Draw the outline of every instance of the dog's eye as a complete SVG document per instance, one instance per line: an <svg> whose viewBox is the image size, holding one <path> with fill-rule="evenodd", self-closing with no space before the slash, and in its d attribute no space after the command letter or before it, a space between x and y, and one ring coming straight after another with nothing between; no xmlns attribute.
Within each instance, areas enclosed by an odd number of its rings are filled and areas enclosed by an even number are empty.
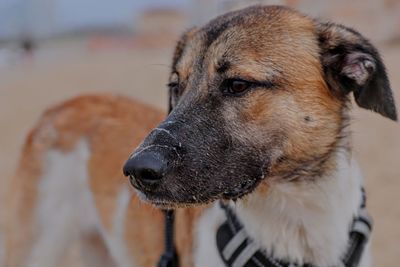
<svg viewBox="0 0 400 267"><path fill-rule="evenodd" d="M229 79L231 80L226 80L224 83L222 91L224 94L233 95L240 95L247 91L251 86L251 83L247 81L234 79Z"/></svg>
<svg viewBox="0 0 400 267"><path fill-rule="evenodd" d="M179 84L176 82L171 82L167 84L167 85L171 91L172 94L174 95L178 95L179 93Z"/></svg>

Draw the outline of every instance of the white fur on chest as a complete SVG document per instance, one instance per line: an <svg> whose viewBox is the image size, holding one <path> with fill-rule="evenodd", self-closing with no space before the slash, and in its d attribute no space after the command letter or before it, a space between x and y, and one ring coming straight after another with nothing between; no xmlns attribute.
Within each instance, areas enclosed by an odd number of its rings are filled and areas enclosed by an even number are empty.
<svg viewBox="0 0 400 267"><path fill-rule="evenodd" d="M356 162L350 161L343 155L338 155L338 168L335 174L329 177L322 177L316 181L299 183L280 183L272 184L267 196L254 193L232 205L232 207L243 224L247 232L259 246L276 258L299 263L311 263L317 266L337 266L347 246L350 224L360 205L361 195L362 178ZM195 267L224 266L217 251L215 236L216 230L224 219L224 215L221 209L217 205L205 212L198 223L195 252ZM364 252L360 266L364 267L369 266L369 252L367 248Z"/></svg>
<svg viewBox="0 0 400 267"><path fill-rule="evenodd" d="M219 205L214 205L213 207L205 211L203 215L199 219L195 233L194 260L194 267L207 267L211 266L216 267L223 267L225 266L221 258L220 258L216 243L216 234L218 227L225 221L225 216Z"/></svg>

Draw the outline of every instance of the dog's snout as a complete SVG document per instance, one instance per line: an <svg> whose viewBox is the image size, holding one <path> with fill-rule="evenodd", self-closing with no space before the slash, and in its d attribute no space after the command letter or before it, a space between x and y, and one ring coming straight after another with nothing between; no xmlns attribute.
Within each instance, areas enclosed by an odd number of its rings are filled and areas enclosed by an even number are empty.
<svg viewBox="0 0 400 267"><path fill-rule="evenodd" d="M166 167L166 163L162 156L158 153L154 152L147 152L145 151L131 158L126 162L123 168L124 175L129 177L130 181L133 186L137 188L142 186L146 188L146 189L150 189L157 185L161 180L163 176L164 171Z"/></svg>

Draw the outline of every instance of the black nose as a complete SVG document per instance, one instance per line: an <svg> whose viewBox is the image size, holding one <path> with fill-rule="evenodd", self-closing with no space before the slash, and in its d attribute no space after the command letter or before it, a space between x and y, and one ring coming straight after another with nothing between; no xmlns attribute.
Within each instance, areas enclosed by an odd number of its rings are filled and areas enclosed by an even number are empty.
<svg viewBox="0 0 400 267"><path fill-rule="evenodd" d="M154 152L148 152L144 151L133 157L128 160L123 167L123 171L125 176L129 176L131 184L138 189L142 189L141 187L148 189L154 188L163 177L163 173L165 169L165 161L162 156L158 153Z"/></svg>

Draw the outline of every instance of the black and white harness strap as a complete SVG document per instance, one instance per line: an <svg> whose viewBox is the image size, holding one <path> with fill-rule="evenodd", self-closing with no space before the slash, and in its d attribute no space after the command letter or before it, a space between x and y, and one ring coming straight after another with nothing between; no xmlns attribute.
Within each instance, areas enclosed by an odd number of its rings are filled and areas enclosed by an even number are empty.
<svg viewBox="0 0 400 267"><path fill-rule="evenodd" d="M239 221L234 212L228 205L220 202L220 206L224 210L226 217L226 221L218 228L216 238L218 250L222 259L227 267L300 267L299 265L282 261L271 257L264 251L249 237L240 221ZM371 233L372 225L372 220L366 210L366 200L364 191L362 188L362 201L357 215L353 220L349 235L349 243L346 252L341 261L341 265L334 267L356 267L359 263L365 246ZM314 267L313 265L307 264L302 265L302 267Z"/></svg>

